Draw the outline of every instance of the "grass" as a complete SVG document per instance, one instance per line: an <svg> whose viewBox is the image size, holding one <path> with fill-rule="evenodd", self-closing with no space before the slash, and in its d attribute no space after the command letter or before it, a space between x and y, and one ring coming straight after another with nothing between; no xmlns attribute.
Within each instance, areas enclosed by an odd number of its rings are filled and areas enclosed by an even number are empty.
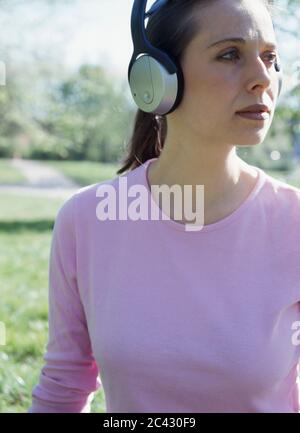
<svg viewBox="0 0 300 433"><path fill-rule="evenodd" d="M70 178L80 186L85 186L93 184L116 177L117 177L116 171L121 167L117 164L105 163L94 162L88 161L40 161L41 163L46 164L56 169L61 172L66 176Z"/></svg>
<svg viewBox="0 0 300 433"><path fill-rule="evenodd" d="M12 166L11 167L10 160L6 159L0 159L0 184L21 184L26 180L22 173L16 168Z"/></svg>
<svg viewBox="0 0 300 433"><path fill-rule="evenodd" d="M0 412L4 413L13 412L27 412L31 404L31 391L38 382L40 371L44 363L43 358L48 336L48 266L52 229L55 216L59 208L64 203L63 199L45 199L38 197L25 197L16 195L12 196L0 194L1 207L0 220L0 272L1 288L0 321L5 324L6 332L6 346L0 346ZM105 412L105 401L102 389L96 394L91 407L91 412Z"/></svg>
<svg viewBox="0 0 300 433"><path fill-rule="evenodd" d="M0 317L6 328L6 345L1 348L0 378L0 412L25 412L30 404L30 392L33 385L37 380L42 363L42 357L46 342L47 326L47 270L48 252L50 240L50 230L48 229L42 232L33 230L24 226L20 229L19 224L15 223L15 230L5 233L6 225L1 223L0 230L1 256L0 254L1 296Z"/></svg>
<svg viewBox="0 0 300 433"><path fill-rule="evenodd" d="M4 222L13 226L15 222L19 225L27 222L28 224L48 220L50 220L51 224L55 217L58 209L65 200L61 198L49 198L41 196L32 197L30 196L21 196L14 194L0 193L1 204L0 209L0 225L3 225Z"/></svg>

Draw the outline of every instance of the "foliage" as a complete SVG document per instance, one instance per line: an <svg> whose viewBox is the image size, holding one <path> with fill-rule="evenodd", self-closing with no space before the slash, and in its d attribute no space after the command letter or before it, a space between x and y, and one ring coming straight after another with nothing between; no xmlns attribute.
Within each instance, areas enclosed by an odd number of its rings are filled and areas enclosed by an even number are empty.
<svg viewBox="0 0 300 433"><path fill-rule="evenodd" d="M4 121L0 126L0 157L22 156L37 159L63 159L101 161L105 162L117 160L124 152L133 120L133 108L129 104L124 94L124 88L120 87L111 80L100 66L88 65L82 65L79 70L71 73L61 72L58 67L47 68L40 65L40 70L28 67L32 75L21 76L20 70L16 68L9 71L9 80L6 86L0 89L0 112Z"/></svg>
<svg viewBox="0 0 300 433"><path fill-rule="evenodd" d="M123 151L122 143L128 134L128 126L131 122L132 113L125 98L109 79L101 67L89 65L82 65L78 71L53 87L49 96L49 104L42 116L34 118L44 132L53 137L59 145L59 157L63 159L100 161L104 162L116 160ZM42 153L34 152L35 157L42 157Z"/></svg>

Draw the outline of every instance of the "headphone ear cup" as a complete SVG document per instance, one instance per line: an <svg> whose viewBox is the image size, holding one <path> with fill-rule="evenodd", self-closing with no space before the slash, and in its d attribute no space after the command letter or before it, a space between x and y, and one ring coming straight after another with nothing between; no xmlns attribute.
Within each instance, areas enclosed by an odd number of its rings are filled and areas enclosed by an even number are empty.
<svg viewBox="0 0 300 433"><path fill-rule="evenodd" d="M183 78L181 68L176 64L177 73L170 74L166 69L159 61L147 54L144 54L134 61L129 73L129 83L132 96L136 104L142 111L159 115L164 115L174 111L179 104L183 93Z"/></svg>
<svg viewBox="0 0 300 433"><path fill-rule="evenodd" d="M281 70L281 66L278 60L278 58L275 64L275 69L279 74L278 92L278 97L279 97L281 92L283 81L283 75Z"/></svg>
<svg viewBox="0 0 300 433"><path fill-rule="evenodd" d="M279 78L279 84L278 93L278 97L279 97L281 92L283 81L282 73Z"/></svg>

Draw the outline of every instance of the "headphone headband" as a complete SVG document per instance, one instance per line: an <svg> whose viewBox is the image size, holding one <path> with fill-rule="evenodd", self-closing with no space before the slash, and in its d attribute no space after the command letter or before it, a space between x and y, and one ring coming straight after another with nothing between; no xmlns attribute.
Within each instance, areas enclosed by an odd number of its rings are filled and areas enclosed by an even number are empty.
<svg viewBox="0 0 300 433"><path fill-rule="evenodd" d="M131 20L131 30L133 43L134 47L134 51L129 65L128 72L129 76L133 64L137 57L141 54L146 53L157 59L159 62L163 63L169 73L172 74L176 72L176 68L174 68L174 64L170 60L169 56L165 53L152 45L147 38L145 30L146 6L148 0L135 0L132 11ZM148 13L151 15L162 6L162 1L159 1L160 4L154 4L153 6ZM164 5L168 0L163 0ZM155 9L151 12L152 8Z"/></svg>
<svg viewBox="0 0 300 433"><path fill-rule="evenodd" d="M145 17L147 18L152 15L168 2L170 0L156 0L156 2L155 2L147 13L145 13Z"/></svg>

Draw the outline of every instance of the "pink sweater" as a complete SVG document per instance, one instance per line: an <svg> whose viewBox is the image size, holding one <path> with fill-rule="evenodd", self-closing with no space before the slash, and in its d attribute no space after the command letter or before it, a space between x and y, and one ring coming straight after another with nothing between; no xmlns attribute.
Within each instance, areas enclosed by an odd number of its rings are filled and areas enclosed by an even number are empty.
<svg viewBox="0 0 300 433"><path fill-rule="evenodd" d="M118 192L119 177L81 189L63 204L57 215L53 232L49 272L49 340L39 381L32 391L32 405L28 412L89 412L94 392L103 386L107 413L164 412L300 412L297 368L300 358L300 190L276 180L259 168L257 184L242 205L227 217L198 231L186 231L184 225L173 220L99 220L95 211L101 199L95 194L99 185L113 185ZM125 175L128 186L145 185L149 204L159 209L150 193L146 169L154 158Z"/></svg>

